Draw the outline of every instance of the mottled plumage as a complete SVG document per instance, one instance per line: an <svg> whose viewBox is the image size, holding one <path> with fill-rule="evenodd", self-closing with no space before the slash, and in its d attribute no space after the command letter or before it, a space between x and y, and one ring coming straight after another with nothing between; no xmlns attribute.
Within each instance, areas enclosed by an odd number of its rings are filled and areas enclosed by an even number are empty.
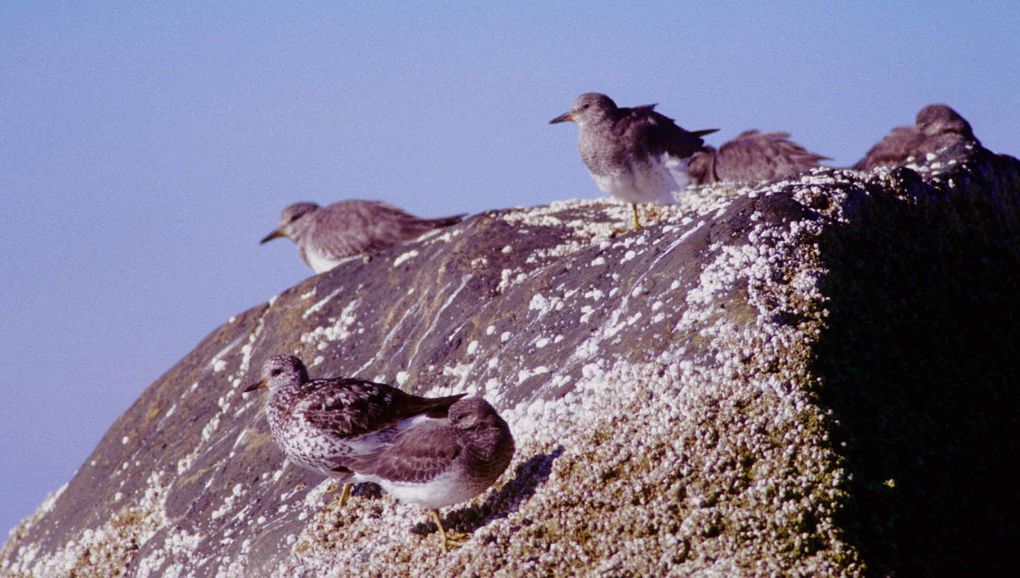
<svg viewBox="0 0 1020 578"><path fill-rule="evenodd" d="M392 442L398 433L418 423L444 418L450 406L465 394L436 398L425 398L411 395L389 385L351 378L309 379L304 364L295 356L279 355L267 360L263 368L263 381L249 389L265 384L270 390L266 413L274 439L290 460L301 466L346 482L353 474L345 465L351 456L369 454Z"/></svg>
<svg viewBox="0 0 1020 578"><path fill-rule="evenodd" d="M397 499L430 508L441 531L444 549L449 540L435 510L473 498L491 485L509 465L515 451L513 438L508 425L485 400L478 398L461 399L464 394L438 398L426 398L410 395L388 385L349 378L309 380L304 364L295 356L279 355L269 359L263 366L263 380L244 391L267 385L270 389L266 410L273 438L292 462L334 478L344 483L375 482ZM350 485L346 485L341 504L348 494Z"/></svg>
<svg viewBox="0 0 1020 578"><path fill-rule="evenodd" d="M579 148L581 157L600 190L632 204L650 202L664 204L675 204L677 195L682 194L688 184L687 167L688 159L704 145L701 137L716 130L687 131L676 124L672 119L654 111L654 104L625 109L617 106L608 96L597 93L586 93L578 97L571 111L553 119L550 123L573 121L579 125Z"/></svg>
<svg viewBox="0 0 1020 578"><path fill-rule="evenodd" d="M391 444L373 453L354 456L348 461L348 467L355 472L352 480L359 482L376 482L397 499L436 509L471 499L489 487L509 465L514 453L514 441L508 425L483 398L467 398L450 405L447 419L420 423L399 433Z"/></svg>
<svg viewBox="0 0 1020 578"><path fill-rule="evenodd" d="M341 258L355 254L376 252L405 241L414 239L433 229L452 225L461 221L464 215L458 215L433 219L422 219L409 214L397 207L379 201L348 200L321 207L314 203L305 202L292 204L283 210L278 228L260 241L264 243L285 235L298 245L301 259L317 273L327 271L338 264Z"/></svg>
<svg viewBox="0 0 1020 578"><path fill-rule="evenodd" d="M974 135L970 124L952 108L943 104L930 104L921 109L916 116L915 125L897 127L868 151L864 158L856 163L853 168L861 170L869 170L881 166L897 166L906 163L910 157L921 160L929 153L935 153L950 146L964 142L980 143Z"/></svg>
<svg viewBox="0 0 1020 578"><path fill-rule="evenodd" d="M750 130L742 133L732 140L725 143L718 149L706 146L692 156L688 169L691 178L697 184L737 181L767 181L802 172L818 166L819 162L829 158L808 151L801 146L789 140L789 134L785 132L761 133L756 130Z"/></svg>

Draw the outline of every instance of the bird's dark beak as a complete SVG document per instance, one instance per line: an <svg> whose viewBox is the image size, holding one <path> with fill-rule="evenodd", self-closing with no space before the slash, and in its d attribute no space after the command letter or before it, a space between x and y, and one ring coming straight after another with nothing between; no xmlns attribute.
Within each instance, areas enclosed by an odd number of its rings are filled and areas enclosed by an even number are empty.
<svg viewBox="0 0 1020 578"><path fill-rule="evenodd" d="M574 120L572 112L567 112L551 120L548 124L554 124L564 122L569 122L567 121L573 122Z"/></svg>
<svg viewBox="0 0 1020 578"><path fill-rule="evenodd" d="M272 232L266 236L262 239L261 238L260 244L263 244L274 239L285 236L285 233L278 229Z"/></svg>
<svg viewBox="0 0 1020 578"><path fill-rule="evenodd" d="M267 383L265 379L262 380L247 387L241 393L246 393L267 387Z"/></svg>

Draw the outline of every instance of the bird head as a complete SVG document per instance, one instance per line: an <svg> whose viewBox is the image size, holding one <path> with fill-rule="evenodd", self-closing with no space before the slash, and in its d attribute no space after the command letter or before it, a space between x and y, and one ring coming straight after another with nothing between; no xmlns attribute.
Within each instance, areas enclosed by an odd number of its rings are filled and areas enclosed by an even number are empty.
<svg viewBox="0 0 1020 578"><path fill-rule="evenodd" d="M460 400L453 404L448 411L448 420L453 426L463 430L467 430L490 427L496 424L500 418L494 408L486 401L479 397L473 397Z"/></svg>
<svg viewBox="0 0 1020 578"><path fill-rule="evenodd" d="M269 241L277 238L286 236L292 239L296 239L308 224L308 217L312 215L316 210L320 208L316 203L304 202L298 202L287 207L281 212L280 224L278 228L270 233L259 242L263 244Z"/></svg>
<svg viewBox="0 0 1020 578"><path fill-rule="evenodd" d="M247 387L243 392L244 393L267 387L271 390L281 386L290 385L299 385L308 381L307 369L300 359L292 355L276 355L271 357L263 364L262 373L262 379L258 382Z"/></svg>
<svg viewBox="0 0 1020 578"><path fill-rule="evenodd" d="M570 121L578 123L579 125L592 124L610 116L617 110L617 106L613 100L601 93L584 93L577 98L571 110L551 120L550 124Z"/></svg>
<svg viewBox="0 0 1020 578"><path fill-rule="evenodd" d="M969 139L974 139L971 126L962 116L949 106L942 104L929 104L920 110L915 118L916 126L925 134L931 136L948 133L955 133Z"/></svg>

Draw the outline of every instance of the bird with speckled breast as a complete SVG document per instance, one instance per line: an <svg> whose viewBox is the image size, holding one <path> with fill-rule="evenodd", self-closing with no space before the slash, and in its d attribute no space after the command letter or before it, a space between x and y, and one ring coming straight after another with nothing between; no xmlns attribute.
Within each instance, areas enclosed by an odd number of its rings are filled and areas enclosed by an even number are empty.
<svg viewBox="0 0 1020 578"><path fill-rule="evenodd" d="M444 530L437 510L473 498L491 486L505 470L512 459L516 447L508 425L488 402L480 398L464 398L464 394L435 398L415 397L389 385L350 378L310 379L302 360L290 354L270 357L263 366L261 381L243 390L248 392L265 387L270 388L266 411L272 435L289 460L305 468L327 475L344 484L340 505L345 505L352 483L374 482L395 498L428 508L439 529L444 550L456 540Z"/></svg>

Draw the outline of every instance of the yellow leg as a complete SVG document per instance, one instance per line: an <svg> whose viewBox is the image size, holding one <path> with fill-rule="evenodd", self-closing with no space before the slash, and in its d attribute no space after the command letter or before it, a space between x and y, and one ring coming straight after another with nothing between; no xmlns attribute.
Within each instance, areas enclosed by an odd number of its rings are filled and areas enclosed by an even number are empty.
<svg viewBox="0 0 1020 578"><path fill-rule="evenodd" d="M641 228L639 217L638 208L636 203L631 203L632 207L633 215L633 223L632 230L635 230Z"/></svg>
<svg viewBox="0 0 1020 578"><path fill-rule="evenodd" d="M343 483L341 494L337 500L338 508L343 508L349 498L351 493L352 485L348 483ZM337 490L337 484L333 483L325 491L326 494L332 493Z"/></svg>
<svg viewBox="0 0 1020 578"><path fill-rule="evenodd" d="M442 547L445 552L450 552L451 546L456 547L460 546L467 540L467 536L456 536L448 534L444 528L441 522L438 510L430 509L430 513L438 528L442 542Z"/></svg>
<svg viewBox="0 0 1020 578"><path fill-rule="evenodd" d="M339 499L339 508L343 508L348 500L350 496L352 488L352 484L346 482L343 486L340 498Z"/></svg>

